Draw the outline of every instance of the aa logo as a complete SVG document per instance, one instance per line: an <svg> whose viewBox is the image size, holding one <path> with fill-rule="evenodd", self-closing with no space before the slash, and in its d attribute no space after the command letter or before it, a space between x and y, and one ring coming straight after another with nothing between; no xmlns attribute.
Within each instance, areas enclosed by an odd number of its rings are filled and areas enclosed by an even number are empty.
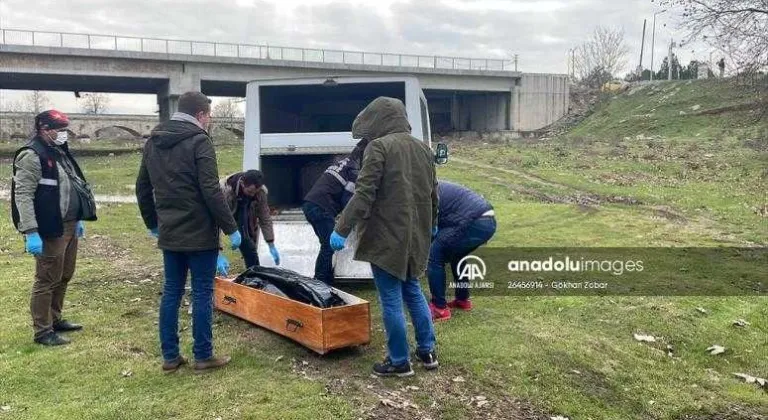
<svg viewBox="0 0 768 420"><path fill-rule="evenodd" d="M481 258L472 255L468 255L460 260L457 265L457 269L460 281L467 281L484 280L486 273L486 266L484 262Z"/></svg>

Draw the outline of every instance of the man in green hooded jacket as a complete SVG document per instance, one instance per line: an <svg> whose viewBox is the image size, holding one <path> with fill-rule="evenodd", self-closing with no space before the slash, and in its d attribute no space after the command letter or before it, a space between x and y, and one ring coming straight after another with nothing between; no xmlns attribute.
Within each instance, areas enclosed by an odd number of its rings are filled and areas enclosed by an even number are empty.
<svg viewBox="0 0 768 420"><path fill-rule="evenodd" d="M418 357L426 369L436 369L438 365L435 349L436 342L431 316L417 277L425 271L429 253L431 238L437 226L438 197L434 157L427 143L413 137L404 104L399 99L380 97L370 103L356 118L352 128L353 137L373 139L366 148L353 196L341 214L330 240L333 249L341 250L347 237L355 227L360 238L354 259L371 263L372 269L382 308L384 324L387 336L388 356L383 363L377 363L373 369L377 375L402 377L413 375L410 361L403 302L408 308L415 328Z"/></svg>

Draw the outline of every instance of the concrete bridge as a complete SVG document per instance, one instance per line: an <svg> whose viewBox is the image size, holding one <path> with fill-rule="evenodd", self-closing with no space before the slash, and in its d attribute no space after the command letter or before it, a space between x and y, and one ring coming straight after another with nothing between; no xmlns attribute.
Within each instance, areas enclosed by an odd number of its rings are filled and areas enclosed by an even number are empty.
<svg viewBox="0 0 768 420"><path fill-rule="evenodd" d="M179 95L186 91L199 90L211 96L245 97L246 83L253 80L302 77L414 75L418 78L429 102L434 132L469 131L535 130L556 121L566 113L569 105L567 75L522 73L510 70L503 60L416 56L411 55L215 43L85 34L55 33L0 29L0 89L13 89L96 92L145 93L157 95L161 119L167 119L176 108Z"/></svg>
<svg viewBox="0 0 768 420"><path fill-rule="evenodd" d="M70 125L67 131L71 139L92 139L121 137L139 139L148 137L152 129L159 123L158 115L131 115L109 114L75 114L69 113ZM34 115L32 113L0 112L0 140L20 140L27 139L32 131ZM242 138L244 129L244 118L212 118L211 123L215 131L219 129L229 131L237 137Z"/></svg>

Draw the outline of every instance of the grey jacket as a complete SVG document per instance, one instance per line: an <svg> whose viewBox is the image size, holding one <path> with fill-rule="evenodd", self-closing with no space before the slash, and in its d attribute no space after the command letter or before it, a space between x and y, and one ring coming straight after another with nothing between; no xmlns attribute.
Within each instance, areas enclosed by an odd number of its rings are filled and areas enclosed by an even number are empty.
<svg viewBox="0 0 768 420"><path fill-rule="evenodd" d="M35 213L34 200L37 187L42 177L42 170L39 157L33 150L26 150L19 154L15 162L17 168L15 180L16 184L15 199L19 214L19 231L23 233L37 230L38 226ZM62 221L73 221L76 217L76 200L72 200L73 196L77 197L69 177L65 171L62 164L56 166L59 174L59 190Z"/></svg>

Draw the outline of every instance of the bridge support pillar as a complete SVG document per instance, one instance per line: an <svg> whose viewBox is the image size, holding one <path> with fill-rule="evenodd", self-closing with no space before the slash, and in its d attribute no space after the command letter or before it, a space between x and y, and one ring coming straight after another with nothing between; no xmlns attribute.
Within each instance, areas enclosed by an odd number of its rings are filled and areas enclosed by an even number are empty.
<svg viewBox="0 0 768 420"><path fill-rule="evenodd" d="M177 74L172 74L167 84L161 87L160 91L158 92L157 99L159 107L160 121L167 121L178 109L178 99L183 93L191 91L201 91L201 83L199 74L183 71Z"/></svg>
<svg viewBox="0 0 768 420"><path fill-rule="evenodd" d="M178 101L179 95L174 95L162 96L158 95L159 117L160 121L168 121L173 114L178 110Z"/></svg>
<svg viewBox="0 0 768 420"><path fill-rule="evenodd" d="M521 103L520 98L520 89L517 85L511 88L510 94L509 115L509 129L514 130L519 130L520 122L520 107Z"/></svg>

